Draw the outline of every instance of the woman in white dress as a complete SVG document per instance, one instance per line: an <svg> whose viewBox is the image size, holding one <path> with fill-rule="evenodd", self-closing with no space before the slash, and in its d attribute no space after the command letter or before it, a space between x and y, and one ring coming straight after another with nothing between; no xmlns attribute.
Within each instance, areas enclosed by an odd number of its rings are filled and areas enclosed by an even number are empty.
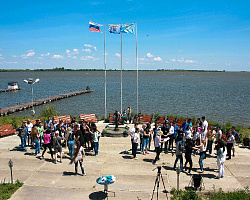
<svg viewBox="0 0 250 200"><path fill-rule="evenodd" d="M219 138L218 143L216 147L217 151L217 164L219 169L219 173L217 178L219 179L224 177L225 169L224 171L224 166L226 158L227 150L225 147L225 146L224 142L220 139Z"/></svg>

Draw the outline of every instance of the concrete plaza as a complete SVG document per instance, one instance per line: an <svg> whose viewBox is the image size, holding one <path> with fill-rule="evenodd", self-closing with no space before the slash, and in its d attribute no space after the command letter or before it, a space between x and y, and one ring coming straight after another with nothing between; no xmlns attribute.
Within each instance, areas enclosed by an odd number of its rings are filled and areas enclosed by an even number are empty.
<svg viewBox="0 0 250 200"><path fill-rule="evenodd" d="M103 199L105 196L99 191L103 191L103 186L96 183L96 179L100 176L105 175L115 175L117 179L115 183L109 186L110 193L108 193L108 199L151 199L152 192L154 187L157 170L154 170L158 164L162 166L162 173L167 192L177 187L177 175L173 168L173 164L175 159L175 155L161 153L161 160L153 166L152 161L155 157L155 153L152 151L147 155L138 154L138 160L131 159L131 146L130 137L125 138L121 137L117 138L101 137L100 140L99 156L91 156L93 152L88 152L84 160L84 166L87 176L76 176L73 174L74 170L74 165L69 165L68 149L63 149L64 153L63 162L55 164L50 161L50 155L47 151L45 155L45 160L40 160L33 155L35 149L28 149L27 152L19 151L15 148L20 145L20 140L18 136L14 135L8 137L0 138L0 180L10 181L10 170L8 164L9 159L12 159L14 163L13 171L14 179L18 179L25 184L12 196L11 200L18 200L23 199L28 200L61 199L59 200L74 199ZM225 191L232 191L236 189L242 189L247 186L250 186L250 158L249 149L240 146L236 148L236 157L226 161L225 168L225 177L221 179L215 179L218 173L216 161L216 158L210 157L204 160L205 171L202 175L205 188L205 191L222 188ZM184 173L180 173L180 188L183 189L190 184L191 176ZM198 163L199 156L193 157L193 169L192 173L198 173L199 166ZM166 199L166 194L162 192L163 188L162 182L160 182L159 195L159 199ZM100 122L97 125L100 131L107 125ZM155 193L154 199L157 198ZM168 198L171 195L167 194Z"/></svg>

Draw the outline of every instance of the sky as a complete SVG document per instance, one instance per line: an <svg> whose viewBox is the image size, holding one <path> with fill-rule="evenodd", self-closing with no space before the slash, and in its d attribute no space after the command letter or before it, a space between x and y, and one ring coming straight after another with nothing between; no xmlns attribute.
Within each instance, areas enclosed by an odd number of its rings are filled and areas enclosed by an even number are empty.
<svg viewBox="0 0 250 200"><path fill-rule="evenodd" d="M107 30L107 24L122 24L138 22L138 49L139 69L172 69L205 70L250 71L250 2L246 0L215 0L193 1L181 0L161 0L155 1L143 0L86 0L82 1L70 0L44 0L40 1L28 0L23 1L17 0L10 0L6 1L0 0L0 69L48 69L59 67L74 69L104 69L104 35L102 26L102 33L90 32L88 24L90 20L99 24L105 24L106 30L106 47L107 69L121 69L121 35L110 34ZM122 57L123 69L136 69L136 37L132 34L122 34Z"/></svg>

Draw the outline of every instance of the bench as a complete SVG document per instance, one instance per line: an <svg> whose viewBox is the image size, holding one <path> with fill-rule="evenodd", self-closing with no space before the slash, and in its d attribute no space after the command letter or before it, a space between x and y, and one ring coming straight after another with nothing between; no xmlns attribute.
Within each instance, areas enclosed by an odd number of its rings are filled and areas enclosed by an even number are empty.
<svg viewBox="0 0 250 200"><path fill-rule="evenodd" d="M4 125L0 126L0 137L6 136L16 133L16 129L14 129L12 124L6 124L8 125Z"/></svg>
<svg viewBox="0 0 250 200"><path fill-rule="evenodd" d="M98 120L95 114L83 114L79 115L80 120L83 120L87 122L98 122Z"/></svg>

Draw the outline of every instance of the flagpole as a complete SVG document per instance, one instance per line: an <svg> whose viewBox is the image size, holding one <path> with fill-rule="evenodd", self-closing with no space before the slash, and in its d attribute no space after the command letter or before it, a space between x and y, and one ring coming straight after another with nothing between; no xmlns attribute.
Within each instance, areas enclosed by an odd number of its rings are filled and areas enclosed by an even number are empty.
<svg viewBox="0 0 250 200"><path fill-rule="evenodd" d="M121 33L121 115L122 113L122 31Z"/></svg>
<svg viewBox="0 0 250 200"><path fill-rule="evenodd" d="M107 116L107 112L106 97L107 97L106 92L106 35L105 26L105 22L104 25L104 63L105 77L105 120Z"/></svg>
<svg viewBox="0 0 250 200"><path fill-rule="evenodd" d="M137 21L136 24L136 62L137 76L137 115L139 113L138 110L138 47L137 32Z"/></svg>

